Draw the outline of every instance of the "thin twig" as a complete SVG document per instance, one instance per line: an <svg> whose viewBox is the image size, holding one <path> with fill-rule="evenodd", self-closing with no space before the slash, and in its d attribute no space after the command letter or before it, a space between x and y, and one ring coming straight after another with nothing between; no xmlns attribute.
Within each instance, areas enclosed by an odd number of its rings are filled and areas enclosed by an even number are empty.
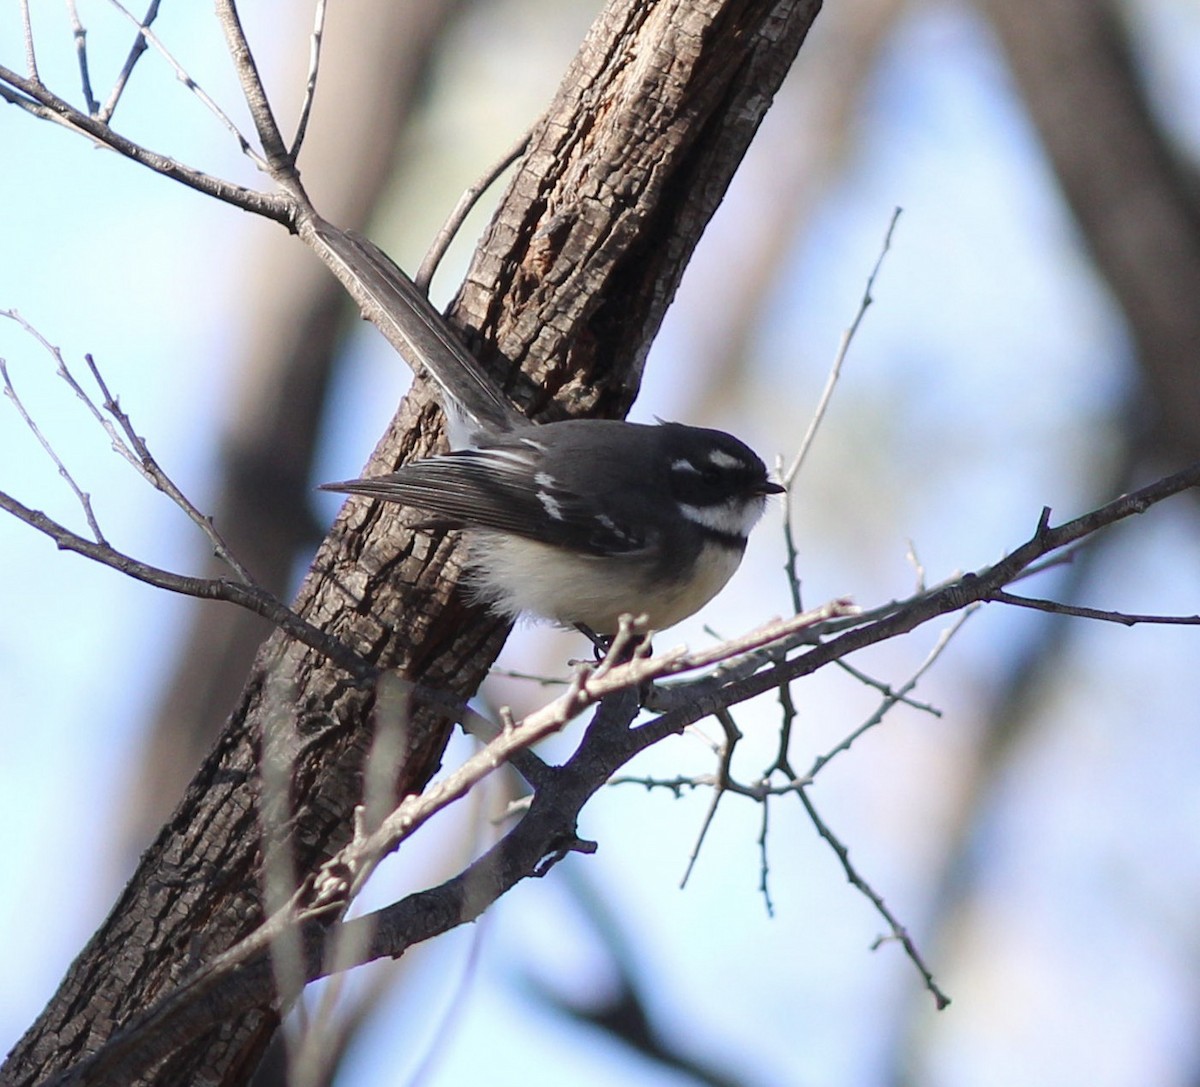
<svg viewBox="0 0 1200 1087"><path fill-rule="evenodd" d="M678 775L674 778L664 779L631 775L614 775L608 779L607 785L636 784L650 791L657 789L667 789L677 798L682 797L684 790L692 791L702 787L716 786L717 782L715 775Z"/></svg>
<svg viewBox="0 0 1200 1087"><path fill-rule="evenodd" d="M131 77L133 70L141 56L148 48L147 41L144 31L152 25L158 14L159 0L150 0L149 6L143 18L138 23L138 31L122 66L118 73L105 105L98 113L98 118L105 123L109 123Z"/></svg>
<svg viewBox="0 0 1200 1087"><path fill-rule="evenodd" d="M89 494L83 491L67 467L24 406L12 383L5 359L0 358L0 378L3 382L5 395L11 402L27 427L55 465L61 478L68 484L81 506L96 543L103 546L109 546L95 516Z"/></svg>
<svg viewBox="0 0 1200 1087"><path fill-rule="evenodd" d="M842 660L837 662L838 668L863 685L871 687L889 699L893 699L915 710L940 718L943 714L940 709L932 704L914 699L897 691L889 684L873 677L857 668L846 661Z"/></svg>
<svg viewBox="0 0 1200 1087"><path fill-rule="evenodd" d="M86 42L87 32L79 16L76 0L67 0L68 14L72 29L73 41L80 73L83 97L89 114L96 115L100 106L94 97L90 79Z"/></svg>
<svg viewBox="0 0 1200 1087"><path fill-rule="evenodd" d="M927 989L933 997L938 1010L942 1010L950 1004L950 999L938 986L908 932L891 911L884 900L858 872L850 860L848 849L832 831L817 812L806 789L800 789L797 794L818 834L827 842L837 856L847 880L868 899L890 928L890 937L900 943L908 957L921 974ZM880 938L872 947L878 947L883 942Z"/></svg>
<svg viewBox="0 0 1200 1087"><path fill-rule="evenodd" d="M1143 624L1200 626L1200 615L1180 616L1126 613L1067 604L1012 594L1002 590L998 590L989 595L988 600L1054 614L1079 617L1131 626Z"/></svg>
<svg viewBox="0 0 1200 1087"><path fill-rule="evenodd" d="M489 676L498 676L511 679L531 682L539 686L547 687L564 685L568 682L561 677L553 677L528 673L519 670L503 667L494 667L489 670Z"/></svg>
<svg viewBox="0 0 1200 1087"><path fill-rule="evenodd" d="M267 217L290 226L295 222L298 210L295 194L266 193L250 189L191 168L170 157L150 150L120 135L102 121L79 110L35 81L23 77L0 65L0 98L41 119L53 122L86 135L127 158L198 191L249 212Z"/></svg>
<svg viewBox="0 0 1200 1087"><path fill-rule="evenodd" d="M29 0L20 0L20 7L23 35L24 51L28 77L35 82L40 83L40 76L38 70L30 13Z"/></svg>
<svg viewBox="0 0 1200 1087"><path fill-rule="evenodd" d="M843 333L838 349L816 409L793 460L783 475L783 484L788 487L796 477L806 458L829 405L848 351L869 307L874 302L873 293L874 285L891 245L893 234L902 211L899 206L893 210L877 259L867 279L859 306L850 325Z"/></svg>
<svg viewBox="0 0 1200 1087"><path fill-rule="evenodd" d="M129 445L126 459L157 489L168 497L207 537L216 555L230 567L242 582L248 585L257 585L256 581L236 556L216 527L211 518L201 513L160 466L150 452L145 440L136 433L128 416L110 392L92 357L89 353L84 359L104 398L103 407L111 415L123 432ZM97 417L113 439L115 448L125 453L125 445L112 430L105 419ZM63 366L63 372L69 382L91 407L91 402Z"/></svg>
<svg viewBox="0 0 1200 1087"><path fill-rule="evenodd" d="M785 470L781 458L776 467L785 488L782 506L782 520L786 551L785 572L791 593L794 612L802 611L802 597L797 567L799 558L792 525L792 510L794 483L814 441L828 409L850 346L873 300L873 288L883 262L890 248L893 234L902 209L896 206L889 222L880 251L869 275L854 318L843 334L816 408L791 464Z"/></svg>
<svg viewBox="0 0 1200 1087"><path fill-rule="evenodd" d="M462 194L447 220L442 226L425 256L413 281L422 292L427 294L434 274L453 239L481 196L507 168L525 153L532 136L532 130L528 130L472 185Z"/></svg>
<svg viewBox="0 0 1200 1087"><path fill-rule="evenodd" d="M916 687L920 679L934 664L953 638L980 605L975 603L965 607L952 623L939 636L930 652L905 684L896 691L888 694L870 717L828 752L816 758L808 773L808 779L812 779L836 756L849 750L862 735L878 725L892 708L903 700L903 696Z"/></svg>
<svg viewBox="0 0 1200 1087"><path fill-rule="evenodd" d="M719 749L719 764L710 803L695 842L689 856L680 884L681 890L686 887L697 860L704 841L713 822L719 803L732 781L731 766L736 746L743 736L731 714L726 708L713 715L723 728L724 740Z"/></svg>
<svg viewBox="0 0 1200 1087"><path fill-rule="evenodd" d="M305 137L315 96L319 72L327 5L326 0L317 0L314 13L314 26L310 41L309 65L304 95L295 134L288 155L293 162L297 159Z"/></svg>
<svg viewBox="0 0 1200 1087"><path fill-rule="evenodd" d="M216 555L230 567L245 584L254 585L254 579L236 557L210 519L197 509L156 461L142 437L136 433L129 418L112 395L92 356L85 354L85 362L103 398L102 405L116 423L107 418L71 372L60 349L51 343L15 310L0 310L0 316L14 321L44 349L55 362L57 375L67 384L107 435L114 450L156 489L169 497L208 538ZM98 542L106 543L92 515L90 503L77 487L64 466L18 400L5 371L6 393L17 405L25 421L58 466L60 473L71 483L84 506L89 521Z"/></svg>
<svg viewBox="0 0 1200 1087"><path fill-rule="evenodd" d="M759 890L762 896L767 914L769 918L774 918L774 907L769 885L769 861L767 848L769 825L769 800L765 797L761 804L760 829L756 840L759 852L760 864Z"/></svg>
<svg viewBox="0 0 1200 1087"><path fill-rule="evenodd" d="M145 23L141 21L118 0L107 1L137 28L138 35L157 51L173 70L178 80L203 103L213 115L238 141L240 149L264 172L269 172L266 161L254 149L232 120L188 73Z"/></svg>
<svg viewBox="0 0 1200 1087"><path fill-rule="evenodd" d="M781 711L781 717L778 746L774 760L763 775L764 781L777 771L790 772L790 743L797 712L790 684L784 683L779 686L777 696Z"/></svg>
<svg viewBox="0 0 1200 1087"><path fill-rule="evenodd" d="M137 560L104 543L91 541L68 529L39 511L28 508L5 492L0 492L0 509L52 539L61 550L72 551L144 583L176 593L202 599L227 601L260 615L300 642L322 654L357 678L364 678L374 673L371 666L337 639L316 628L287 607L271 594L254 586L223 579L201 578L178 574Z"/></svg>

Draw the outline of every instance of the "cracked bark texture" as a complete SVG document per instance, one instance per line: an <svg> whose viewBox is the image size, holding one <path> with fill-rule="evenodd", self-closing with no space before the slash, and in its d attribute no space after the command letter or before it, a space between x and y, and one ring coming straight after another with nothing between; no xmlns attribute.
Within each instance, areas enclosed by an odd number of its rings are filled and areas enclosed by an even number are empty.
<svg viewBox="0 0 1200 1087"><path fill-rule="evenodd" d="M624 414L637 392L646 353L690 255L819 9L819 0L617 1L601 13L565 77L493 219L450 316L476 350L530 414ZM59 991L7 1060L0 1083L32 1085L100 1047L108 1036L206 960L252 931L262 918L263 823L281 832L277 845L303 873L346 842L370 741L375 692L277 632L262 646L243 693L220 738L108 917L72 966ZM411 533L402 510L352 501L342 510L294 601L295 610L381 668L396 669L418 683L466 696L474 691L503 642L507 627L464 604L456 591L461 570L456 542ZM143 1082L246 1084L279 1021L275 1010L266 1007L177 1054ZM367 470L382 471L435 449L438 415L419 381L376 448ZM449 725L439 715L415 709L406 723L406 752L393 774L397 793L418 790L436 770ZM273 757L286 752L290 787L283 818L264 820L260 771L265 735Z"/></svg>

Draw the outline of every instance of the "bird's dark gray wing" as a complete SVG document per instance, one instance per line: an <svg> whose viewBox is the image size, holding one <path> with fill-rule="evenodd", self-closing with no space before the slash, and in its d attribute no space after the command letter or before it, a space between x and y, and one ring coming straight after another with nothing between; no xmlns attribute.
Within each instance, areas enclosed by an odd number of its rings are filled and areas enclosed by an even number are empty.
<svg viewBox="0 0 1200 1087"><path fill-rule="evenodd" d="M322 489L351 493L413 506L455 526L505 532L579 552L595 554L634 553L652 544L645 530L635 530L626 519L599 512L587 499L562 489L542 461L537 443L515 441L481 449L460 450L409 464L393 474L322 485Z"/></svg>

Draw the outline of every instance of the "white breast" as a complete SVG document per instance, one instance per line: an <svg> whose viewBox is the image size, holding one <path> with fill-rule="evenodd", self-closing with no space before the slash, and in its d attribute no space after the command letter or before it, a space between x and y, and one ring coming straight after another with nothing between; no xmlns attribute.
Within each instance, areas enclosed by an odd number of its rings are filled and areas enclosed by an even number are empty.
<svg viewBox="0 0 1200 1087"><path fill-rule="evenodd" d="M569 552L537 542L488 533L471 534L471 589L477 601L512 619L525 611L564 625L582 623L598 633L611 634L616 630L621 613L648 614L650 629L664 630L697 611L722 589L739 565L742 555L739 549L713 544L706 545L690 582L650 590L646 560L603 558Z"/></svg>

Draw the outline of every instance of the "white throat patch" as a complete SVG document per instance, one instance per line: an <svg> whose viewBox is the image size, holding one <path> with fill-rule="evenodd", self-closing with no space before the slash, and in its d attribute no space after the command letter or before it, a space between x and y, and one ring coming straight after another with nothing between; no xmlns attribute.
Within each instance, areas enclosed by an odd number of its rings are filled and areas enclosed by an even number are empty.
<svg viewBox="0 0 1200 1087"><path fill-rule="evenodd" d="M765 498L761 496L753 496L746 498L730 498L717 505L703 506L680 503L678 508L681 515L692 522L721 535L745 539L762 515L765 505Z"/></svg>

